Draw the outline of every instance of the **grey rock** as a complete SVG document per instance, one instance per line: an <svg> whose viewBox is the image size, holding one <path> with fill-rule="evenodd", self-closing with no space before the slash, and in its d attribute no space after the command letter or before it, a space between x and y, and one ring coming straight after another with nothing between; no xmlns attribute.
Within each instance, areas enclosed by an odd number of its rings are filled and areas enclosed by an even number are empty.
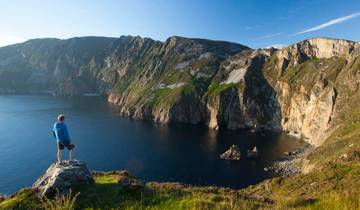
<svg viewBox="0 0 360 210"><path fill-rule="evenodd" d="M44 175L39 178L33 185L33 189L41 196L52 196L57 193L62 194L66 194L74 187L83 184L91 184L95 182L91 174L86 165L84 161L73 160L75 161L64 161L60 164L54 163L48 168Z"/></svg>
<svg viewBox="0 0 360 210"><path fill-rule="evenodd" d="M241 155L240 148L238 146L234 145L232 145L226 152L220 155L221 160L222 159L231 160L240 160Z"/></svg>
<svg viewBox="0 0 360 210"><path fill-rule="evenodd" d="M343 159L347 159L348 155L346 153L344 154L343 154L338 158Z"/></svg>
<svg viewBox="0 0 360 210"><path fill-rule="evenodd" d="M252 150L248 150L247 153L247 158L250 159L256 159L258 157L258 153L256 145Z"/></svg>
<svg viewBox="0 0 360 210"><path fill-rule="evenodd" d="M122 188L131 189L138 189L143 187L145 185L142 182L136 179L129 177L121 177L123 178L119 179L118 183Z"/></svg>
<svg viewBox="0 0 360 210"><path fill-rule="evenodd" d="M285 156L290 156L292 154L290 150L290 152L287 151L285 152L284 153Z"/></svg>
<svg viewBox="0 0 360 210"><path fill-rule="evenodd" d="M276 172L283 176L290 176L295 175L301 173L301 169L297 163L297 161L304 157L312 151L313 151L314 147L309 144L308 144L300 148L293 151L284 152L284 157L281 159L273 163L272 166L268 167L268 170L271 170Z"/></svg>
<svg viewBox="0 0 360 210"><path fill-rule="evenodd" d="M139 189L143 187L144 187L144 183L138 180L132 176L126 171L124 171L119 174L119 178L118 183L122 188L127 189Z"/></svg>
<svg viewBox="0 0 360 210"><path fill-rule="evenodd" d="M0 203L6 200L6 196L5 195L1 195L0 193Z"/></svg>

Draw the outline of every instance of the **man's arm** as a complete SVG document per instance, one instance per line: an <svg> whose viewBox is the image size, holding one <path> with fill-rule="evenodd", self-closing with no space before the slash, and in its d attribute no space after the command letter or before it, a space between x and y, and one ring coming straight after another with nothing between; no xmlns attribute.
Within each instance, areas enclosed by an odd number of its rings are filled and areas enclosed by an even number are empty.
<svg viewBox="0 0 360 210"><path fill-rule="evenodd" d="M56 128L56 124L53 125L52 133L55 139L57 139Z"/></svg>
<svg viewBox="0 0 360 210"><path fill-rule="evenodd" d="M52 130L52 133L55 139L57 138L54 130Z"/></svg>
<svg viewBox="0 0 360 210"><path fill-rule="evenodd" d="M71 140L69 136L68 130L66 125L64 125L64 130L63 131L64 137L70 144Z"/></svg>

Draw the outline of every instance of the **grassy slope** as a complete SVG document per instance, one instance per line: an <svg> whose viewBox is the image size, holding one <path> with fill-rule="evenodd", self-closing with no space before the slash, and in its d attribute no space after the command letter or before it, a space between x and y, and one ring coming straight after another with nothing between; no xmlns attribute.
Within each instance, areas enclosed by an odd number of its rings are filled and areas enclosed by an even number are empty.
<svg viewBox="0 0 360 210"><path fill-rule="evenodd" d="M193 187L175 183L147 183L145 187L141 189L126 190L121 188L117 183L119 177L115 174L105 174L96 176L96 184L92 185L84 186L78 189L80 193L74 205L74 209L186 209L360 209L360 168L358 162L343 160L343 161L329 164L321 170L305 175L301 175L289 178L275 178L239 191L228 189L213 187ZM0 209L45 209L46 202L41 202L34 194L31 189L25 189L20 191L7 200L0 204Z"/></svg>
<svg viewBox="0 0 360 210"><path fill-rule="evenodd" d="M116 174L104 174L95 176L96 182L94 185L83 186L78 189L80 193L75 203L74 209L166 209L232 209L237 206L245 207L250 209L261 207L268 207L267 203L252 196L245 195L234 190L214 187L195 187L187 186L177 183L147 183L145 187L140 189L122 189L117 183L119 176ZM25 189L20 191L7 200L0 204L0 209L44 209L45 204L35 196L31 189Z"/></svg>
<svg viewBox="0 0 360 210"><path fill-rule="evenodd" d="M360 56L348 64L343 71L341 71L334 82L334 85L338 91L337 104L335 108L335 115L332 124L335 126L331 136L326 140L324 144L319 147L311 154L306 158L317 168L321 167L327 164L342 161L346 161L359 163L360 159L360 87L358 83L360 76ZM357 178L354 182L359 181Z"/></svg>

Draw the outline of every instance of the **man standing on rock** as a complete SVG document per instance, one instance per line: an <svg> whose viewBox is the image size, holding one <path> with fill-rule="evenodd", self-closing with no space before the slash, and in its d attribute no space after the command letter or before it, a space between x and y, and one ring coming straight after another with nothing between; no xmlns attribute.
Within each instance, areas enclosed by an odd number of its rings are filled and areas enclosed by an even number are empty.
<svg viewBox="0 0 360 210"><path fill-rule="evenodd" d="M57 141L57 149L58 147L57 155L58 163L61 163L62 155L62 150L66 147L69 151L69 160L71 161L73 158L73 153L75 146L74 144L71 144L71 141L69 136L67 127L65 123L64 124L65 116L63 115L59 115L57 118L58 121L54 123L53 130L53 134Z"/></svg>

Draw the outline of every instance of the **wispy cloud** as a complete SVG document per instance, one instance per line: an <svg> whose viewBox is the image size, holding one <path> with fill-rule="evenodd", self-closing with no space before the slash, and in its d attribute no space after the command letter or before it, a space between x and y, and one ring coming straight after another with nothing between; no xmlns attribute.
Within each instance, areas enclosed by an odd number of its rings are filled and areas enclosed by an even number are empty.
<svg viewBox="0 0 360 210"><path fill-rule="evenodd" d="M278 33L270 34L259 37L257 38L260 39L265 39L270 38L281 35L283 33L280 32Z"/></svg>
<svg viewBox="0 0 360 210"><path fill-rule="evenodd" d="M346 21L360 16L360 12L356 12L358 13L355 13L345 16L334 19L319 25L296 33L295 34L291 34L293 35L291 36L298 35L315 31L320 30L322 29L333 25L342 23Z"/></svg>
<svg viewBox="0 0 360 210"><path fill-rule="evenodd" d="M246 25L245 30L252 30L258 28L260 28L260 25L256 25L252 26L247 26Z"/></svg>

